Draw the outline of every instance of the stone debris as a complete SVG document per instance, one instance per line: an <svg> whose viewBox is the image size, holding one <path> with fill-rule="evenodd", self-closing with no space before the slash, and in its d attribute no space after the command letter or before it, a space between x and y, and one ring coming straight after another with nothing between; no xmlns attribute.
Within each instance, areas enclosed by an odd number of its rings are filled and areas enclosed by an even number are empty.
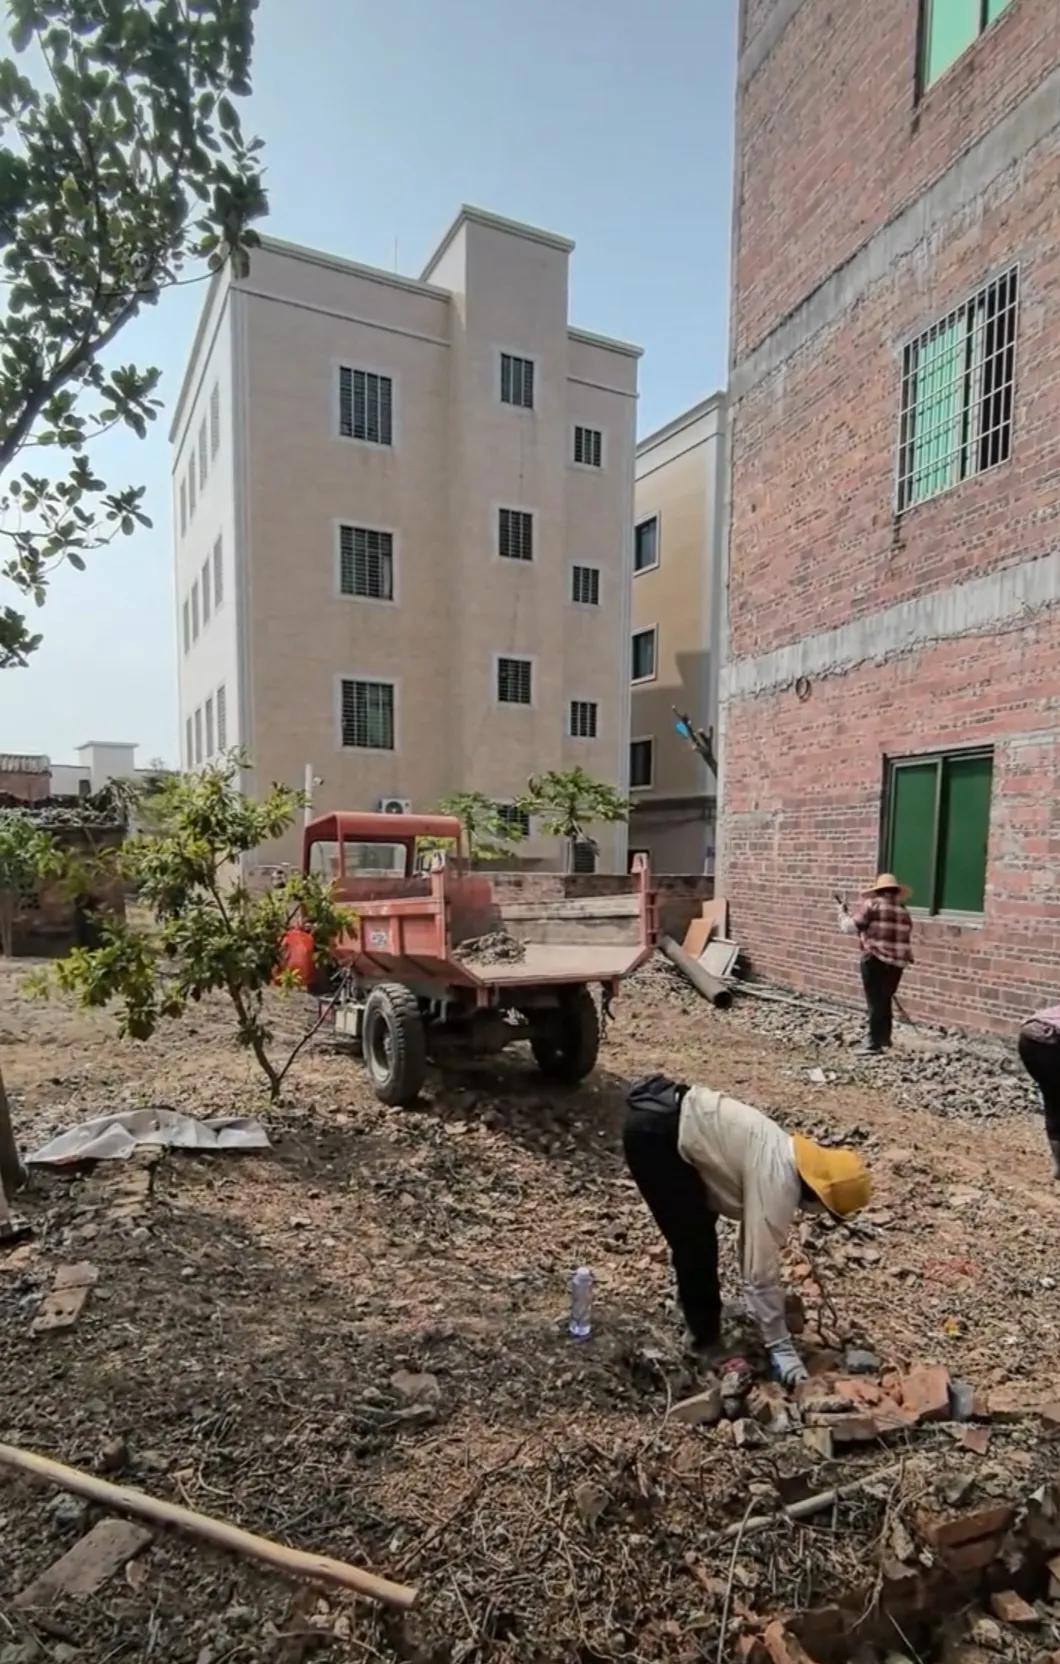
<svg viewBox="0 0 1060 1664"><path fill-rule="evenodd" d="M453 957L462 962L473 962L477 965L485 965L522 962L526 955L526 944L503 930L497 930L478 937L466 939L454 948Z"/></svg>
<svg viewBox="0 0 1060 1664"><path fill-rule="evenodd" d="M21 1609L51 1605L62 1596L84 1596L92 1594L153 1540L153 1531L123 1520L109 1518L100 1521L65 1554L44 1571L15 1597L14 1606Z"/></svg>
<svg viewBox="0 0 1060 1664"><path fill-rule="evenodd" d="M1040 1621L1037 1611L1013 1590L1005 1590L994 1593L990 1599L991 1610L996 1618L1006 1625L1018 1627L1037 1627Z"/></svg>
<svg viewBox="0 0 1060 1664"><path fill-rule="evenodd" d="M717 1423L723 1415L722 1393L720 1386L715 1384L701 1392L679 1402L671 1409L670 1416L672 1420L692 1426Z"/></svg>

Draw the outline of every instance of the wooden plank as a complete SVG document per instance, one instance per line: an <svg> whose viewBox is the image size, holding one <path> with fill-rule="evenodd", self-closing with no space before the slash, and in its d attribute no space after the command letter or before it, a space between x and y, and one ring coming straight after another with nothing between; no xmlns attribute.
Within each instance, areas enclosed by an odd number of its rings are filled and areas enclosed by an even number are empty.
<svg viewBox="0 0 1060 1664"><path fill-rule="evenodd" d="M130 1560L148 1546L154 1537L151 1530L120 1519L110 1518L99 1522L66 1553L49 1567L15 1597L14 1606L19 1608L48 1606L63 1596L87 1596L93 1594Z"/></svg>
<svg viewBox="0 0 1060 1664"><path fill-rule="evenodd" d="M30 1333L35 1334L71 1327L77 1320L92 1288L98 1279L98 1270L90 1261L61 1266L57 1269L52 1288L44 1298L30 1327Z"/></svg>
<svg viewBox="0 0 1060 1664"><path fill-rule="evenodd" d="M726 897L716 897L702 903L701 915L712 927L707 939L712 935L727 937L729 932L728 903Z"/></svg>
<svg viewBox="0 0 1060 1664"><path fill-rule="evenodd" d="M682 944L685 952L695 959L700 958L715 928L714 920L696 916L690 921Z"/></svg>

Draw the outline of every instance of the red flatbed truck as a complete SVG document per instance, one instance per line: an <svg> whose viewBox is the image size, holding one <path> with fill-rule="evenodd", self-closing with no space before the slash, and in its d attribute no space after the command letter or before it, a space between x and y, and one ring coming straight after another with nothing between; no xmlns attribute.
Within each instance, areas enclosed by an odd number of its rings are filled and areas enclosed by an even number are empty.
<svg viewBox="0 0 1060 1664"><path fill-rule="evenodd" d="M607 1002L623 979L650 955L658 930L646 858L637 855L629 875L563 875L559 893L545 898L467 867L460 821L448 816L337 812L312 818L303 831L303 870L332 880L335 897L355 914L353 926L332 948L335 970L344 976L336 1012L336 1030L358 1040L377 1096L388 1104L408 1104L423 1085L428 1057L437 1063L500 1051L512 1042L527 1041L539 1068L552 1079L575 1083L595 1066L600 1038L599 1014L590 987L598 983ZM476 958L476 943L498 932L521 943L521 956L501 960L487 949ZM416 870L423 840L435 846L428 871Z"/></svg>

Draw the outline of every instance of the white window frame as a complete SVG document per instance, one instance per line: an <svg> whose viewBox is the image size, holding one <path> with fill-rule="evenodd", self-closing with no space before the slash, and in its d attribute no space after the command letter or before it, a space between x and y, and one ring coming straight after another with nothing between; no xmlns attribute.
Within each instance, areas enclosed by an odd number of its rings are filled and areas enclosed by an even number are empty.
<svg viewBox="0 0 1060 1664"><path fill-rule="evenodd" d="M189 772L194 765L193 742L193 716L189 713L185 719L185 770Z"/></svg>
<svg viewBox="0 0 1060 1664"><path fill-rule="evenodd" d="M353 671L344 671L335 674L333 693L336 751L343 756L368 756L393 757L399 754L401 747L401 699L399 678ZM345 680L392 687L393 693L393 748L347 746L343 744L342 714L342 686Z"/></svg>
<svg viewBox="0 0 1060 1664"><path fill-rule="evenodd" d="M228 748L228 716L226 683L222 682L215 690L214 700L218 754L223 754Z"/></svg>
<svg viewBox="0 0 1060 1664"><path fill-rule="evenodd" d="M203 629L209 624L212 613L212 554L206 557L200 569L200 593Z"/></svg>
<svg viewBox="0 0 1060 1664"><path fill-rule="evenodd" d="M199 581L197 576L193 581L191 589L192 640L194 645L198 640L201 628L201 620L199 586Z"/></svg>
<svg viewBox="0 0 1060 1664"><path fill-rule="evenodd" d="M205 697L203 708L204 744L204 754L207 760L211 759L215 753L214 695L210 694Z"/></svg>
<svg viewBox="0 0 1060 1664"><path fill-rule="evenodd" d="M644 784L634 785L630 777L629 792L651 792L654 788L655 740L654 734L651 735L632 735L629 741L630 751L635 744L648 744L650 748L650 759L651 763L648 782ZM631 756L627 761L627 767L631 761Z"/></svg>
<svg viewBox="0 0 1060 1664"><path fill-rule="evenodd" d="M509 345L500 345L495 350L494 376L495 398L497 404L506 411L512 411L526 417L533 417L537 413L540 382L540 366L538 356L524 349ZM502 398L502 360L504 356L520 359L531 364L533 368L534 402L530 407L506 402Z"/></svg>
<svg viewBox="0 0 1060 1664"><path fill-rule="evenodd" d="M579 610L595 614L602 612L604 608L603 595L604 591L602 567L595 563L579 560L570 562L570 581L568 587L568 604ZM574 572L576 568L595 571L598 575L598 593L600 598L596 603L577 600L574 595Z"/></svg>
<svg viewBox="0 0 1060 1664"><path fill-rule="evenodd" d="M630 681L632 686L640 686L648 684L657 680L659 672L659 627L657 622L650 625L643 625L631 630L630 635ZM649 633L653 635L653 669L649 675L635 677L632 673L633 642L636 637Z"/></svg>
<svg viewBox="0 0 1060 1664"><path fill-rule="evenodd" d="M212 547L210 556L213 584L213 605L215 614L224 603L225 588L224 577L223 534L219 533L215 539Z"/></svg>
<svg viewBox="0 0 1060 1664"><path fill-rule="evenodd" d="M182 631L182 646L184 656L189 653L191 646L190 603L190 593L183 598L181 615Z"/></svg>
<svg viewBox="0 0 1060 1664"><path fill-rule="evenodd" d="M491 665L491 703L500 710L529 712L537 709L537 695L538 683L537 670L538 660L536 655L513 649L494 652ZM503 658L529 663L531 667L530 684L531 698L529 702L502 701L499 696L499 663ZM514 564L528 565L533 563L510 563Z"/></svg>
<svg viewBox="0 0 1060 1664"><path fill-rule="evenodd" d="M182 476L179 481L179 511L180 533L182 539L186 534L188 518L187 485L186 478Z"/></svg>
<svg viewBox="0 0 1060 1664"><path fill-rule="evenodd" d="M374 524L370 526L352 517L339 517L332 522L333 551L333 580L335 597L345 603L353 603L359 606L367 605L391 610L400 604L401 538L397 528ZM360 525L362 529L386 534L392 538L392 549L393 598L389 600L378 597L362 596L345 592L342 588L342 569L341 530L343 526L355 527Z"/></svg>
<svg viewBox="0 0 1060 1664"><path fill-rule="evenodd" d="M539 525L538 511L529 506L508 501L498 501L492 505L492 517L491 532L493 557L502 567L513 568L534 569L538 563L539 555L538 541ZM500 514L502 509L511 512L530 515L531 524L531 558L527 560L502 555L500 551Z"/></svg>
<svg viewBox="0 0 1060 1664"><path fill-rule="evenodd" d="M658 510L635 519L634 527L633 552L633 576L636 578L649 572L658 570L661 565L662 529L662 516ZM635 566L636 552L636 534L639 527L653 520L656 521L655 559L652 564L639 568Z"/></svg>
<svg viewBox="0 0 1060 1664"><path fill-rule="evenodd" d="M600 717L601 701L581 695L568 696L567 705L567 737L578 742L590 744L601 738L601 722ZM577 734L573 731L572 718L572 706L577 703L589 705L595 707L596 719L595 726L597 731L592 735Z"/></svg>
<svg viewBox="0 0 1060 1664"><path fill-rule="evenodd" d="M568 465L577 471L596 476L601 475L607 471L608 443L606 429L586 420L577 420L570 423ZM601 449L601 460L599 466L576 461L574 454L575 450L576 430L581 428L600 433Z"/></svg>
<svg viewBox="0 0 1060 1664"><path fill-rule="evenodd" d="M195 751L195 767L201 767L203 760L203 717L202 706L195 708L193 719L194 725Z"/></svg>
<svg viewBox="0 0 1060 1664"><path fill-rule="evenodd" d="M400 378L395 369L363 361L353 361L348 357L332 358L330 433L340 444L357 446L375 455L388 455L398 451L400 440ZM343 434L340 427L341 387L340 371L344 369L387 378L391 381L391 441L389 445L374 441Z"/></svg>
<svg viewBox="0 0 1060 1664"><path fill-rule="evenodd" d="M201 419L198 431L198 481L200 498L204 493L209 471L209 459L208 418L205 414Z"/></svg>
<svg viewBox="0 0 1060 1664"><path fill-rule="evenodd" d="M212 386L209 399L210 455L211 463L217 456L220 448L221 432L221 407L219 382L215 380Z"/></svg>

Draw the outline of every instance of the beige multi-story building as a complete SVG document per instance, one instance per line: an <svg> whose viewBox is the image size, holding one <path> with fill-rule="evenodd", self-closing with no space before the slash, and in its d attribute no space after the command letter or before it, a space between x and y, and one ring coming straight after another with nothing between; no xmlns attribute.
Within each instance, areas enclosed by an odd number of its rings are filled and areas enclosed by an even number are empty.
<svg viewBox="0 0 1060 1664"><path fill-rule="evenodd" d="M647 851L657 872L698 873L713 871L717 791L713 772L689 738L677 731L675 711L689 717L693 730L707 732L716 725L726 407L725 394L715 393L641 441L636 450L635 520L632 590L630 790L634 805L629 831L630 849Z"/></svg>
<svg viewBox="0 0 1060 1664"><path fill-rule="evenodd" d="M569 326L568 269L572 242L465 206L417 281L270 238L254 254L247 279L215 278L197 331L171 431L183 760L191 768L238 744L252 757L249 790L276 780L302 787L308 766L318 778L313 808L431 807L453 790L481 790L503 804L517 798L534 772L582 764L593 776L627 788L630 690L627 673L638 348ZM625 866L626 828L599 828L600 867ZM547 864L559 849L532 826L522 854ZM269 856L297 859L294 832Z"/></svg>

